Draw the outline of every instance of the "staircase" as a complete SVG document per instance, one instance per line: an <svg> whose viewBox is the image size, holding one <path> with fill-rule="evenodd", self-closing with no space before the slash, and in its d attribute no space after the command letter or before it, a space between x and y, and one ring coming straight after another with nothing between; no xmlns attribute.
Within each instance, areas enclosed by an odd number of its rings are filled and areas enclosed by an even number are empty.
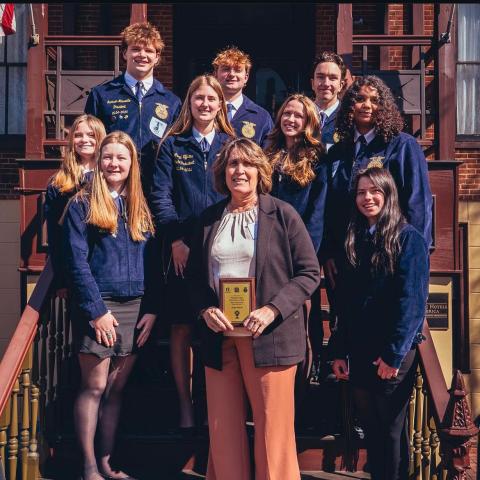
<svg viewBox="0 0 480 480"><path fill-rule="evenodd" d="M121 469L143 480L204 478L208 454L208 431L206 427L200 428L194 437L184 438L174 431L178 417L176 392L169 364L167 332L160 330L156 332L157 339L144 349L140 355L125 391L115 459ZM297 399L297 445L299 462L305 478L370 478L363 472L356 474L344 472L335 477L334 471L344 469L345 439L340 435L342 420L338 406L342 404L345 386L334 382L311 383L306 393ZM59 369L63 379L56 389L56 397L50 406L57 423L45 432L52 454L42 468L42 477L54 480L77 480L80 460L73 429L72 407L79 378L78 366L74 356L64 358ZM194 371L194 395L197 423L202 424L205 417L204 385L201 366L197 365ZM365 452L360 448L360 456L356 468L363 469L365 462ZM254 426L250 421L246 427L252 442ZM357 446L363 446L360 440Z"/></svg>
<svg viewBox="0 0 480 480"><path fill-rule="evenodd" d="M50 297L49 290L52 278L51 265L47 261L0 365L0 479L13 480L72 480L77 478L79 457L73 433L72 406L79 378L76 359L71 350L71 331L67 305L62 301ZM120 466L143 480L203 478L208 454L208 438L205 429L195 437L186 439L172 433L176 420L176 396L169 368L167 332L159 332L138 361L124 396L124 405L115 460ZM470 466L470 439L479 434L472 422L463 379L459 371L454 374L451 390L447 389L429 330L425 325L423 332L427 340L419 346L420 364L411 398L409 412L409 433L411 441L410 480L465 479ZM323 381L316 385L310 384L306 394L297 397L297 444L299 463L305 479L322 478L369 478L364 472L366 457L362 442L355 434L346 383ZM205 411L202 376L197 373L194 377L194 397L197 407L197 418L200 423ZM252 438L252 424L247 427Z"/></svg>

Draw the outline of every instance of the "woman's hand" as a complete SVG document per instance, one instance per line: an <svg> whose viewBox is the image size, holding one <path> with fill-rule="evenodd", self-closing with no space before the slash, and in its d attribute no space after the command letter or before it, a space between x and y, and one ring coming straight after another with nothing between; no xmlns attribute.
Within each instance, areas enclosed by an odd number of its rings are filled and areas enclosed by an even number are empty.
<svg viewBox="0 0 480 480"><path fill-rule="evenodd" d="M189 247L183 242L180 238L172 243L172 258L174 265L176 275L179 276L179 275L183 277L183 273L186 267L190 251Z"/></svg>
<svg viewBox="0 0 480 480"><path fill-rule="evenodd" d="M118 321L115 318L109 310L107 313L93 320L94 329L95 329L96 340L99 344L103 344L108 347L112 347L116 340L116 336L115 327L119 325Z"/></svg>
<svg viewBox="0 0 480 480"><path fill-rule="evenodd" d="M266 305L262 307L251 312L243 324L245 328L253 334L253 338L256 338L261 335L265 328L273 322L274 320L280 313L276 307L272 305Z"/></svg>
<svg viewBox="0 0 480 480"><path fill-rule="evenodd" d="M329 281L332 288L333 290L335 287L335 278L338 272L336 267L335 260L332 258L326 260L324 266L324 270L325 274Z"/></svg>
<svg viewBox="0 0 480 480"><path fill-rule="evenodd" d="M233 331L235 329L229 320L228 320L220 309L216 307L210 307L203 311L202 316L208 327L212 330L217 333L222 332L229 330Z"/></svg>
<svg viewBox="0 0 480 480"><path fill-rule="evenodd" d="M349 373L348 366L346 360L342 359L336 359L333 361L332 368L333 372L338 380L348 380L349 378Z"/></svg>
<svg viewBox="0 0 480 480"><path fill-rule="evenodd" d="M372 363L378 367L377 372L378 376L383 380L387 380L392 378L396 378L398 374L399 370L399 369L391 367L383 361L381 357L378 357L376 361Z"/></svg>
<svg viewBox="0 0 480 480"><path fill-rule="evenodd" d="M138 323L136 327L140 332L137 339L137 347L141 347L145 344L149 337L157 316L154 314L148 313L143 315L141 319Z"/></svg>

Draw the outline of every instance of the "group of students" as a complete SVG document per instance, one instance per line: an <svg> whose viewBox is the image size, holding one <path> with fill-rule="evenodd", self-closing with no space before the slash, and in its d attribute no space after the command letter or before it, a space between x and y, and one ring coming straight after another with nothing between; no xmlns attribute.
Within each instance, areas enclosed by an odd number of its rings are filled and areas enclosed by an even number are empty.
<svg viewBox="0 0 480 480"><path fill-rule="evenodd" d="M252 67L249 56L235 47L220 52L212 63L213 73L193 79L183 103L152 76L164 45L157 28L148 23L132 24L122 32L122 50L127 72L91 90L85 109L71 127L62 165L47 187L45 211L57 295L71 298L74 339L83 381L74 408L77 435L84 458L82 479L89 480L133 478L110 464L123 390L139 349L147 342L157 316L171 324L171 364L179 398L179 431L187 435L195 426L191 389L193 328L196 323L207 329L203 353L206 367L208 416L211 450L207 479L250 479L246 437L232 437L228 429L245 429L244 416L234 426L227 411L220 422L223 399L241 377L253 409L255 428L255 479L300 479L293 432L293 373L307 348L307 319L318 320L320 263L324 268L330 302L339 319L333 340L333 373L352 384L358 415L366 432L370 469L373 480L406 478L407 447L405 416L416 364L415 345L420 342L428 287L428 248L431 242L431 198L426 160L415 138L402 132L403 121L389 89L377 76L358 78L346 89L346 68L340 56L326 51L315 60L311 80L315 101L300 93L288 96L274 119L242 93ZM245 320L243 329L234 328L218 308L218 278L225 276L256 276L257 309ZM239 453L234 441L243 442L241 467L232 468ZM286 406L277 408L270 395L281 392ZM281 376L281 388L263 382ZM99 452L94 451L95 431L99 433ZM244 372L249 361L256 374ZM250 355L248 362L242 358L245 347Z"/></svg>

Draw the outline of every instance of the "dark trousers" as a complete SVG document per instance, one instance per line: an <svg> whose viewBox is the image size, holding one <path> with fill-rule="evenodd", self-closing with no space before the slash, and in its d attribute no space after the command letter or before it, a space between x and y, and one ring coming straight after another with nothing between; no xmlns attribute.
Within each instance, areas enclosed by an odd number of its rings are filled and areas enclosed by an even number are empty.
<svg viewBox="0 0 480 480"><path fill-rule="evenodd" d="M366 386L354 382L352 391L358 417L365 431L369 466L372 480L408 480L409 448L408 430L406 418L409 401L414 383L417 362L416 349L408 353L402 363L397 378L387 381L382 381L379 377Z"/></svg>

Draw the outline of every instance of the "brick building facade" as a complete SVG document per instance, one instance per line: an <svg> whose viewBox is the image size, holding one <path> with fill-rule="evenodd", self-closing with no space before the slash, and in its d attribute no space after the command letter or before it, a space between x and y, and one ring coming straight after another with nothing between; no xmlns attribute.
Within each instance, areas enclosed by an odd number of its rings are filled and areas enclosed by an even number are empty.
<svg viewBox="0 0 480 480"><path fill-rule="evenodd" d="M83 3L79 4L48 4L48 30L50 35L117 35L129 23L130 5L122 3L111 3L107 9L104 4ZM400 35L418 33L429 35L434 35L434 4L424 4L422 28L422 32L414 32L412 21L413 4L398 4L356 3L352 5L353 27L353 34L379 34ZM155 75L169 88L176 90L174 75L174 16L175 6L171 4L148 4L148 19L159 27L166 45L160 65L156 68ZM461 169L459 191L461 200L480 201L480 147L477 141L461 141L455 143L455 159L463 162ZM14 159L22 157L24 148L22 138L5 136L0 147L0 199L17 199L15 188L19 184ZM335 49L337 4L326 4L315 5L314 28L314 37L315 53L326 49ZM409 68L411 60L408 47L387 47L388 69ZM96 69L101 58L93 48L84 47L77 51L75 57L78 69ZM361 68L361 49L355 46L353 50L352 66L353 70ZM369 68L378 69L380 55L377 49L369 60ZM433 115L428 117L428 136L433 139L435 134ZM433 80L433 75L429 75L429 69L433 70L434 66L432 61L427 67L427 92L429 83ZM434 154L427 151L429 158L434 158Z"/></svg>
<svg viewBox="0 0 480 480"><path fill-rule="evenodd" d="M285 74L285 89L289 91L302 90L309 91L309 66L314 54L326 49L337 50L345 56L353 72L362 70L362 46L354 42L350 49L342 43L339 18L341 7L334 3L304 4L267 4L249 5L247 9L239 4L225 5L209 4L202 8L207 11L194 35L206 35L196 41L184 29L191 29L203 13L192 5L151 3L147 7L147 18L159 28L166 44L161 63L155 70L156 77L179 95L183 95L189 79L207 69L215 51L233 42L251 53L256 69L250 78L248 95L255 97L261 87L256 87L253 74L261 69ZM469 224L469 303L471 358L471 388L475 393L472 399L476 414L480 414L480 334L480 247L480 135L460 136L455 134L455 115L448 117L454 121L447 125L442 120L448 109L455 109L455 59L440 60L447 63L453 61L453 72L441 77L445 65L436 65L433 56L425 56L426 109L426 134L421 143L429 160L461 160L458 185L459 220ZM396 3L383 4L371 3L352 3L350 28L353 36L386 35L424 35L438 38L439 33L437 23L441 9L449 9L451 5ZM130 3L67 3L44 4L48 15L48 35L117 35L130 21ZM19 179L16 159L25 156L25 137L21 135L0 135L0 202L18 202ZM384 70L409 69L418 64L419 55L406 45L368 47L367 70ZM112 69L112 53L93 46L72 48L65 61L71 60L73 69L82 70ZM438 102L437 90L442 81L454 86L449 98L453 102ZM413 115L406 118L406 129L419 137L420 117ZM451 48L456 48L456 17L454 17ZM269 47L271 51L265 51L266 46L278 44L278 48ZM438 146L439 142L448 143L448 148ZM240 28L234 29L236 18L240 23ZM267 32L260 32L261 25L266 25ZM287 51L288 44L293 44L292 51ZM205 45L204 52L200 51L203 41ZM193 53L188 58L189 47ZM224 17L229 10L233 13Z"/></svg>

